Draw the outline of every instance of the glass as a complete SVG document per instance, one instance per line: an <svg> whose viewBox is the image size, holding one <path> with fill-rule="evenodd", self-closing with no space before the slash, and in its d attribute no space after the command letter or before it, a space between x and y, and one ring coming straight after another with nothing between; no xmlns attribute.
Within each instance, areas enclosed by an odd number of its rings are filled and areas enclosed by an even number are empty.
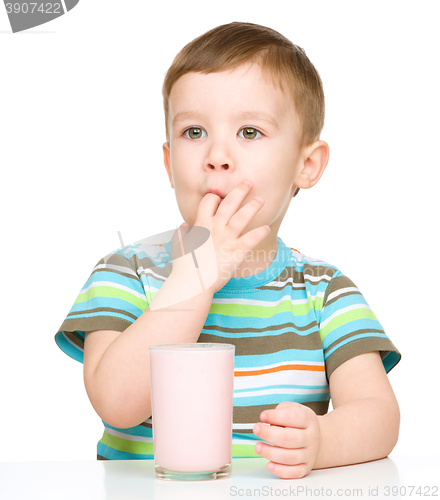
<svg viewBox="0 0 440 500"><path fill-rule="evenodd" d="M157 477L170 480L202 480L215 479L230 476L231 467L233 396L234 362L235 346L230 344L200 343L154 345L149 347L150 360L153 437L155 468Z"/></svg>

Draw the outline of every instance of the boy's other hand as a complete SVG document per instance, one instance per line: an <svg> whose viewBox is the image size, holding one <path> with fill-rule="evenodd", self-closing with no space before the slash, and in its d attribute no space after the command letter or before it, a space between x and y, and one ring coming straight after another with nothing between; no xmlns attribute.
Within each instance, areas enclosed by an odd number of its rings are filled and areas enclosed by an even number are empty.
<svg viewBox="0 0 440 500"><path fill-rule="evenodd" d="M260 442L255 445L255 451L263 457L268 459L267 469L274 474L285 479L301 478L305 476L312 470L318 454L320 441L320 427L317 415L312 409L298 403L290 402L282 402L275 409L262 412L260 416L262 422L255 425L253 431L257 436L274 446Z"/></svg>
<svg viewBox="0 0 440 500"><path fill-rule="evenodd" d="M261 226L250 231L243 235L241 234L264 204L264 200L255 198L239 209L241 204L253 187L249 180L250 185L242 182L226 195L223 200L216 194L208 193L203 197L198 206L196 220L194 226L204 227L208 229L214 246L216 262L215 263L212 255L207 255L208 262L198 261L199 267L217 265L218 271L218 278L210 289L215 293L223 287L240 267L248 254L252 250L270 234L270 226ZM191 229L186 237L191 238Z"/></svg>

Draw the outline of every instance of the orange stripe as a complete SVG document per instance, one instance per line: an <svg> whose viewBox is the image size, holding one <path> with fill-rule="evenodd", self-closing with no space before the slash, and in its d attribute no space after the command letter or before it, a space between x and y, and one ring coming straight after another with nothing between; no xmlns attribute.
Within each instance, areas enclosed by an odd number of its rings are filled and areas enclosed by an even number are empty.
<svg viewBox="0 0 440 500"><path fill-rule="evenodd" d="M325 366L319 365L318 366L314 365L283 365L277 367L258 370L252 371L235 371L234 374L236 376L244 376L257 375L287 370L297 370L316 371L320 371L325 372Z"/></svg>
<svg viewBox="0 0 440 500"><path fill-rule="evenodd" d="M299 250L295 249L292 247L290 247L291 249L299 253L301 253Z"/></svg>
<svg viewBox="0 0 440 500"><path fill-rule="evenodd" d="M84 348L84 344L75 336L75 333L72 333L67 331L63 331L63 332L71 341L73 343L82 349Z"/></svg>

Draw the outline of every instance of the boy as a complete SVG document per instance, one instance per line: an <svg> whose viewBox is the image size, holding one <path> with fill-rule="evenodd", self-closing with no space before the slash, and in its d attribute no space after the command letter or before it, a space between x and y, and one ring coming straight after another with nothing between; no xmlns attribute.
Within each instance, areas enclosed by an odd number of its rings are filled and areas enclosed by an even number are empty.
<svg viewBox="0 0 440 500"><path fill-rule="evenodd" d="M212 29L186 46L176 57L165 78L163 89L167 141L163 147L165 167L184 220L181 231L190 235L192 226L206 227L211 235L216 261L200 264L217 266L217 280L200 294L182 294L178 309L168 310L175 290L185 290L185 269L171 264L170 245L133 245L112 253L98 263L56 336L57 343L67 354L84 363L84 382L89 399L106 427L98 446L98 459L153 458L148 345L189 342L233 343L236 347L234 394L233 457L262 456L268 459L267 469L282 478L301 478L314 469L364 462L388 456L397 442L400 418L398 405L386 373L399 362L400 356L356 286L333 265L309 258L284 244L277 234L290 202L300 189L309 189L317 183L328 164L329 146L319 139L324 120L324 96L320 77L302 50L271 29L248 23L233 23ZM334 410L327 413L331 393ZM165 305L152 311L151 303Z"/></svg>

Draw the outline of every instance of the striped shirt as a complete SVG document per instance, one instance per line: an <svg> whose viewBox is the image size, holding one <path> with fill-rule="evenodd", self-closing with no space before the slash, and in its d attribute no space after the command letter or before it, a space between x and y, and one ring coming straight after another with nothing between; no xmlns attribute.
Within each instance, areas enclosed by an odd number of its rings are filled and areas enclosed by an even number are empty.
<svg viewBox="0 0 440 500"><path fill-rule="evenodd" d="M367 352L379 351L387 373L400 361L401 355L385 333L380 323L355 284L335 267L323 261L311 258L288 246L278 236L278 250L275 258L267 269L252 276L231 279L214 297L198 342L235 344L234 395L232 457L257 457L253 447L260 439L251 432L263 410L273 408L284 400L305 404L319 415L327 414L330 398L329 379L333 371L348 359ZM122 332L144 312L172 271L170 244L150 245L139 243L112 252L97 263L55 337L58 346L73 359L83 362L85 331L112 330ZM98 459L153 459L152 418L138 425L128 429L118 429L104 422L104 433L98 444Z"/></svg>

